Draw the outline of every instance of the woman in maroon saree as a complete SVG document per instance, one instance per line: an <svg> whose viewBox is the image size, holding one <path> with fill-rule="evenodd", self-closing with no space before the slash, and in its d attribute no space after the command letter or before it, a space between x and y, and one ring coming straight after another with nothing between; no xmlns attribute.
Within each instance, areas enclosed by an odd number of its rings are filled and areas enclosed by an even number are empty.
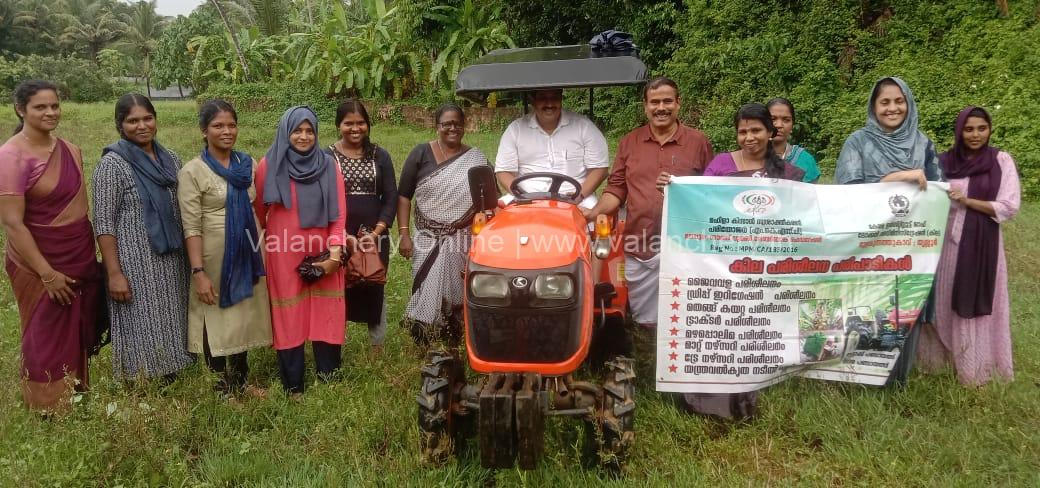
<svg viewBox="0 0 1040 488"><path fill-rule="evenodd" d="M48 82L28 81L19 86L15 93L15 109L22 122L12 137L0 147L0 221L7 236L6 268L18 304L22 335L22 379L23 399L29 408L50 412L68 411L73 390L85 388L87 383L87 349L94 345L100 286L92 227L87 215L87 200L80 151L77 147L51 135L61 115L56 87Z"/></svg>

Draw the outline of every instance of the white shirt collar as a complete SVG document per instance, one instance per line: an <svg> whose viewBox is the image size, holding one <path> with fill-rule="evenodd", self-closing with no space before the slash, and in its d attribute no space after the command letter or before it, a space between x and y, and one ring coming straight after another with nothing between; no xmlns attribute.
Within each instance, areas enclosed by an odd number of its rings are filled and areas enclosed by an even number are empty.
<svg viewBox="0 0 1040 488"><path fill-rule="evenodd" d="M561 128L569 125L572 121L572 113L567 110L561 110L560 120L556 128L557 132ZM542 130L544 132L538 122L535 114L531 113L526 116L528 118L527 123L528 127L532 129Z"/></svg>

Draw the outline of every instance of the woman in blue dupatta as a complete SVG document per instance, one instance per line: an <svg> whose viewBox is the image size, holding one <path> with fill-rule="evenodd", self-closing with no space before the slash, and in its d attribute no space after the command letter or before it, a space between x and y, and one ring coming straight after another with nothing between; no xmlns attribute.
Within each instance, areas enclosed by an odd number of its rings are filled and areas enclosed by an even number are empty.
<svg viewBox="0 0 1040 488"><path fill-rule="evenodd" d="M256 196L254 181L255 166L250 156L233 148L238 134L237 115L233 107L223 100L209 100L199 110L199 126L206 144L199 156L189 161L178 173L178 197L192 279L188 324L188 347L191 352L203 355L210 369L222 375L215 389L227 395L243 392L262 397L263 389L246 385L249 370L247 351L272 344L271 314L258 223L251 203Z"/></svg>
<svg viewBox="0 0 1040 488"><path fill-rule="evenodd" d="M115 108L115 124L121 139L105 148L93 174L94 229L107 275L115 378L129 379L140 377L162 377L165 382L173 381L176 373L195 361L187 348L188 271L179 208L177 202L177 172L181 165L177 156L156 141L157 119L155 109L147 97L139 94L126 94L117 101Z"/></svg>
<svg viewBox="0 0 1040 488"><path fill-rule="evenodd" d="M919 114L913 94L905 82L897 77L886 77L876 82L867 105L868 115L866 125L848 137L839 155L835 175L835 183L847 184L909 181L924 190L928 181L938 181L941 177L934 143L918 127ZM934 284L933 291L922 307L915 323L905 338L899 358L890 375L889 382L904 384L911 370L922 324L931 324L934 320Z"/></svg>
<svg viewBox="0 0 1040 488"><path fill-rule="evenodd" d="M423 346L440 339L457 340L461 334L463 291L462 273L465 267L470 238L469 224L472 206L468 183L468 172L471 167L489 164L485 155L478 149L464 145L462 141L465 131L465 115L461 108L453 104L444 104L435 114L438 138L416 146L406 159L398 188L399 199L397 217L401 237L400 254L412 260L413 287L411 297L406 308L403 324L411 333L416 343ZM409 231L413 201L415 210L415 234Z"/></svg>

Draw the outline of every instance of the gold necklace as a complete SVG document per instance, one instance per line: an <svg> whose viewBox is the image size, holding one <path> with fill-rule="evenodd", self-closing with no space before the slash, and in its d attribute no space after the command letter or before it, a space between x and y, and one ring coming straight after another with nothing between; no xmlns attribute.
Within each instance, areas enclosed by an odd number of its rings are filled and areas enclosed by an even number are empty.
<svg viewBox="0 0 1040 488"><path fill-rule="evenodd" d="M49 157L52 154L56 146L57 141L53 134L48 133L49 140L50 144L50 147L47 153ZM23 129L20 133L25 140L29 143L31 148L34 144L31 138L30 138Z"/></svg>
<svg viewBox="0 0 1040 488"><path fill-rule="evenodd" d="M435 141L442 154L444 155L446 161L449 157L449 156L447 152L442 145L439 139ZM457 153L456 151L456 153L452 153L452 156Z"/></svg>
<svg viewBox="0 0 1040 488"><path fill-rule="evenodd" d="M740 148L737 152L740 159L738 167L738 171L744 171L748 170L746 161L744 155L744 150ZM765 162L763 159L763 164L761 167L753 168L757 170L765 168Z"/></svg>

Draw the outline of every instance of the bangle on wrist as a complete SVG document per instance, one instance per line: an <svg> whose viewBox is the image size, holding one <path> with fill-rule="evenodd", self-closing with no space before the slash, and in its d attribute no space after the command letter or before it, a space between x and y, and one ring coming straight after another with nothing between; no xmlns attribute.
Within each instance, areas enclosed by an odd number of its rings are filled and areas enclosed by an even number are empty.
<svg viewBox="0 0 1040 488"><path fill-rule="evenodd" d="M192 266L191 271L192 276L205 271L204 267L193 267Z"/></svg>
<svg viewBox="0 0 1040 488"><path fill-rule="evenodd" d="M46 279L41 276L41 282L45 284L48 284L54 282L57 277L57 273L52 271L50 279Z"/></svg>

